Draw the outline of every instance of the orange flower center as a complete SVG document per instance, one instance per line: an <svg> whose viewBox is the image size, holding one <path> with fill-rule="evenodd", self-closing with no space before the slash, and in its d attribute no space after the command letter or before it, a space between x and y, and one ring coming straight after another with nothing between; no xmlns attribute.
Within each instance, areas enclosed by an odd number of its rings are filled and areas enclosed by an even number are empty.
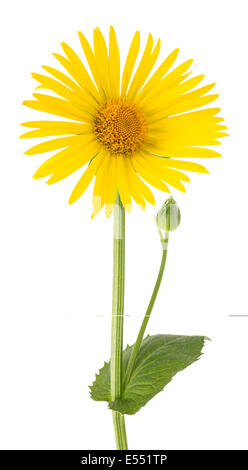
<svg viewBox="0 0 248 470"><path fill-rule="evenodd" d="M144 142L147 131L147 126L144 113L135 105L137 104L119 98L105 103L99 110L94 121L94 130L97 140L110 152L114 154L130 155L138 151Z"/></svg>

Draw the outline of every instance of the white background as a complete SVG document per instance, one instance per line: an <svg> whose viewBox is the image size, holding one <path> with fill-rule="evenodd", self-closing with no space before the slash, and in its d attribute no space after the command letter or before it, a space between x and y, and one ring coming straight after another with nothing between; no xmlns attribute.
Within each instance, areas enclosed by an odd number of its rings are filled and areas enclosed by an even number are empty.
<svg viewBox="0 0 248 470"><path fill-rule="evenodd" d="M211 336L201 360L176 376L166 388L135 416L126 418L130 449L247 449L247 393L248 317L232 317L228 315L247 315L247 104L247 28L246 1L152 0L100 1L66 0L43 0L42 4L29 0L4 2L1 17L1 170L0 174L1 208L1 248L0 415L0 445L2 449L112 449L114 445L111 415L105 404L93 402L89 397L88 388L98 368L110 357L110 338L112 266L112 220L100 214L94 221L90 220L92 185L80 201L68 207L67 200L79 175L74 175L62 182L48 187L43 180L33 181L32 176L45 156L24 156L23 152L31 145L29 141L19 141L20 122L35 119L35 112L22 106L22 99L30 99L35 85L29 74L34 71L41 72L41 64L56 65L51 52L60 52L60 43L63 39L79 52L77 31L82 30L91 40L93 27L98 25L107 36L109 24L115 25L123 58L134 31L140 29L144 43L149 30L162 40L161 59L175 47L181 47L179 61L194 57L197 73L206 73L208 82L217 81L216 90L221 94L218 102L229 128L230 135L222 146L223 158L206 162L211 175L193 175L185 195L173 192L183 212L180 229L171 236L166 274L157 301L149 327L149 333L198 334ZM148 209L144 215L137 207L127 219L126 300L125 342L133 343L152 289L160 261L160 246L154 221L154 209ZM164 201L164 195L156 191L156 211Z"/></svg>

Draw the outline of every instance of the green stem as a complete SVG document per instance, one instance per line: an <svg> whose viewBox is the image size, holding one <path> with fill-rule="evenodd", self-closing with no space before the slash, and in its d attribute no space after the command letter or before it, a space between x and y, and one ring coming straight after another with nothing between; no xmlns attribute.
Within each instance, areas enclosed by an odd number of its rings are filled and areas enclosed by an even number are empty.
<svg viewBox="0 0 248 470"><path fill-rule="evenodd" d="M160 235L162 247L162 257L159 272L157 278L151 298L149 303L140 329L135 343L132 349L127 368L124 380L123 389L127 385L130 379L141 343L143 339L146 328L154 305L161 283L165 267L167 256L168 247L169 233L166 233L163 237L160 231Z"/></svg>
<svg viewBox="0 0 248 470"><path fill-rule="evenodd" d="M120 399L122 394L122 375L123 353L123 330L124 308L124 294L125 272L125 210L123 206L118 192L117 191L116 201L114 209L114 222L113 245L113 289L112 312L111 356L110 373L111 397L112 401ZM113 418L116 442L116 446L118 450L124 450L128 449L127 442L124 416L117 412L113 411Z"/></svg>
<svg viewBox="0 0 248 470"><path fill-rule="evenodd" d="M125 417L121 413L114 411L112 412L113 416L114 430L115 431L116 445L117 450L127 450L128 448L126 432L125 423Z"/></svg>

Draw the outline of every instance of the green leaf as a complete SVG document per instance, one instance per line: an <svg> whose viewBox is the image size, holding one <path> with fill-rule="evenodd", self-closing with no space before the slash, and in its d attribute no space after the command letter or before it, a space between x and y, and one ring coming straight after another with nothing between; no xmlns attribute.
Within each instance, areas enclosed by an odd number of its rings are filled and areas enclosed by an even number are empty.
<svg viewBox="0 0 248 470"><path fill-rule="evenodd" d="M123 414L134 414L166 386L177 372L181 371L194 362L201 356L201 351L206 337L202 336L161 335L149 336L143 340L138 354L130 380L123 391L122 399L112 402L110 392L110 363L104 363L103 367L99 372L92 386L90 387L92 400L101 401L108 401L110 409L117 411ZM128 346L123 353L123 375L125 373L132 348Z"/></svg>

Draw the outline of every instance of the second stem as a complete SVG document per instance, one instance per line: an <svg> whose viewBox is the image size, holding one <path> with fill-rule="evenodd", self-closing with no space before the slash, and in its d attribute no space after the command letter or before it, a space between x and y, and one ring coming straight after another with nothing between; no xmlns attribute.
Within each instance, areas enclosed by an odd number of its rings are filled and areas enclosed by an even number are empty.
<svg viewBox="0 0 248 470"><path fill-rule="evenodd" d="M163 236L160 231L160 236L162 248L162 257L159 272L157 278L151 298L149 303L142 323L135 343L132 349L131 355L127 367L124 383L124 388L128 383L130 379L139 350L142 342L147 325L155 302L160 286L162 279L166 263L169 237L169 233L167 231Z"/></svg>

